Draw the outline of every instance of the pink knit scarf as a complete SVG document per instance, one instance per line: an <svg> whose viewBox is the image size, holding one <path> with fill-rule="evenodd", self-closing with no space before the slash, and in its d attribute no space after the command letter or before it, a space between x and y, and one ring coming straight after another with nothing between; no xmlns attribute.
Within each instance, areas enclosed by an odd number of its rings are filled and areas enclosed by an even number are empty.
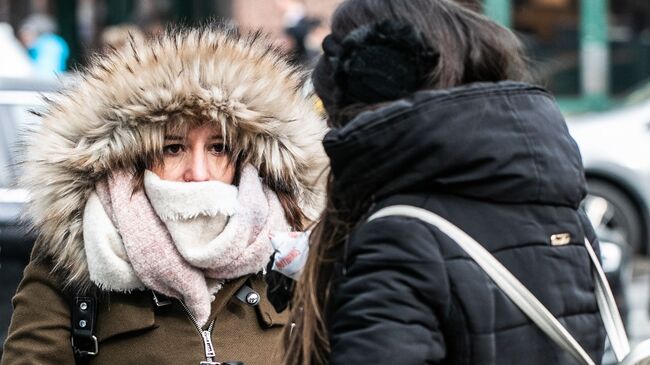
<svg viewBox="0 0 650 365"><path fill-rule="evenodd" d="M119 232L127 255L135 273L146 287L166 295L183 300L199 324L204 326L210 314L211 294L206 279L232 279L263 270L273 250L269 238L271 231L290 230L282 208L276 194L262 184L256 169L247 165L242 171L238 191L239 210L228 220L224 231L234 232L226 240L216 241L210 244L200 267L192 263L181 254L165 225L154 210L143 190L133 192L133 175L122 171L115 173L106 180L97 184L96 191L108 215Z"/></svg>

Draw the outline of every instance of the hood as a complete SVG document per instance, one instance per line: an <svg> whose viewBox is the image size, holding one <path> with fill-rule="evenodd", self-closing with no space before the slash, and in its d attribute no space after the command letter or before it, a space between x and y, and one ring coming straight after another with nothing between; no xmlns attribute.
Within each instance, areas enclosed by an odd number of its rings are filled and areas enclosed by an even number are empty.
<svg viewBox="0 0 650 365"><path fill-rule="evenodd" d="M337 204L379 199L390 194L407 193L443 193L498 203L511 204L525 203L559 205L577 207L585 194L585 179L578 147L568 132L564 119L552 97L543 88L512 82L482 83L444 90L421 91L408 98L393 102L373 111L364 112L342 128L331 130L323 140L334 176L333 195Z"/></svg>
<svg viewBox="0 0 650 365"><path fill-rule="evenodd" d="M161 148L165 124L197 119L219 123L225 130L225 139L244 152L245 160L256 167L267 185L286 192L297 201L309 218L317 217L321 207L321 188L318 182L327 161L320 142L326 131L325 123L316 112L313 99L303 94L304 75L288 64L260 34L242 36L232 31L205 28L169 32L157 38L131 41L125 48L94 58L87 69L79 75L79 81L50 100L39 127L28 134L22 182L31 194L27 217L39 233L34 252L35 258L52 258L56 271L64 274L66 284L84 285L89 282L82 237L82 215L85 204L96 183L116 169L133 169Z"/></svg>

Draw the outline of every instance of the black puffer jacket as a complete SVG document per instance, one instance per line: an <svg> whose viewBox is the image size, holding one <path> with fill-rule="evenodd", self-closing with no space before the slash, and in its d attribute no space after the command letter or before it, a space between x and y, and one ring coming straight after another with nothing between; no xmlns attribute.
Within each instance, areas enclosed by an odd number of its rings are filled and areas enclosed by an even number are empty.
<svg viewBox="0 0 650 365"><path fill-rule="evenodd" d="M595 242L594 231L578 207L585 194L585 181L579 152L552 97L542 89L519 83L478 84L444 91L423 91L375 111L363 113L344 127L330 132L324 142L335 178L333 198L341 204L371 199L374 203L368 214L388 205L410 204L431 210L450 220L481 243L537 296L599 364L603 352L604 333L597 309L588 255L584 247L584 236ZM336 267L327 316L331 346L330 364L484 364L488 365L521 364L575 364L574 360L541 332L489 279L485 273L451 240L431 226L409 217L387 217L368 223L361 222L350 236ZM568 245L552 246L550 236L559 233L570 233L571 241Z"/></svg>

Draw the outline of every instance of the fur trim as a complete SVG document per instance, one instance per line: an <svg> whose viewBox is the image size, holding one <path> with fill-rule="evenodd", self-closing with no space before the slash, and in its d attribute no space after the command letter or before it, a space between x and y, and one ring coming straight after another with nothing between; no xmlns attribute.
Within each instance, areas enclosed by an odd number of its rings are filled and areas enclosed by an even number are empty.
<svg viewBox="0 0 650 365"><path fill-rule="evenodd" d="M316 218L321 207L322 185L317 182L323 174L327 161L320 142L327 128L316 112L312 101L302 95L303 75L287 64L259 34L244 36L220 30L204 28L181 31L171 31L158 38L140 41L132 40L130 46L95 59L73 87L50 100L39 129L32 132L28 138L23 183L30 191L32 200L28 208L28 217L39 233L34 253L36 259L53 258L56 271L63 273L66 284L82 290L90 287L82 235L83 208L96 183L117 169L140 166L162 148L165 124L197 119L219 123L222 127L227 141L241 152L245 163L250 163L258 169L265 184L294 196L309 218Z"/></svg>
<svg viewBox="0 0 650 365"><path fill-rule="evenodd" d="M190 183L162 180L153 172L146 169L144 179L144 187L147 196L158 216L165 222L170 221L186 220L201 216L214 217L218 215L231 216L236 212L239 204L237 198L238 190L236 186L217 181L195 182Z"/></svg>

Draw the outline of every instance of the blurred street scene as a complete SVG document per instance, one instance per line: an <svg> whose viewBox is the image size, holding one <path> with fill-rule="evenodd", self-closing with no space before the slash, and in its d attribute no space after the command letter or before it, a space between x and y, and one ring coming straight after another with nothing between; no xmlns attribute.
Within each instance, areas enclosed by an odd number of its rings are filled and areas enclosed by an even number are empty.
<svg viewBox="0 0 650 365"><path fill-rule="evenodd" d="M100 0L31 0L27 1L13 0L0 0L0 46L11 53L13 60L3 59L0 75L12 76L25 75L50 76L83 65L91 54L105 47L114 47L126 42L129 36L139 37L153 35L160 32L167 26L201 24L212 21L239 26L243 31L261 28L275 39L279 47L291 53L295 62L307 65L320 53L320 43L328 31L328 16L337 4L336 0L323 1L277 0L270 1L248 0L190 1L168 0L118 0L114 1ZM28 65L27 58L31 59L31 66Z"/></svg>
<svg viewBox="0 0 650 365"><path fill-rule="evenodd" d="M328 31L328 16L339 1L335 0L195 0L191 1L169 0L27 0L0 0L0 23L4 23L2 34L3 49L15 48L17 41L24 46L29 58L37 63L49 58L58 62L49 61L54 72L71 69L84 63L91 54L114 41L120 34L147 35L155 34L171 24L193 25L213 20L226 22L246 30L261 28L272 36L286 50L293 51L295 61L308 65L320 51L320 42ZM623 94L650 75L650 3L640 0L606 1L552 0L458 0L468 6L477 9L484 8L487 14L516 31L526 45L533 67L533 76L566 102L568 109L584 109L594 105L583 102L585 98L597 98L598 107L606 105L610 97Z"/></svg>
<svg viewBox="0 0 650 365"><path fill-rule="evenodd" d="M650 338L650 313L648 309L648 303L650 303L650 258L639 256L634 260L633 267L633 274L627 292L629 303L629 313L627 318L628 328L627 326L628 335L632 344L635 344ZM612 352L605 353L604 364L615 364L616 362Z"/></svg>
<svg viewBox="0 0 650 365"><path fill-rule="evenodd" d="M647 305L650 300L650 261L646 258L640 258L635 263L635 273L629 293L630 304L631 308L629 319L629 329L631 337L635 341L639 341L645 339L650 338L650 316L647 310Z"/></svg>
<svg viewBox="0 0 650 365"><path fill-rule="evenodd" d="M585 166L589 192L584 207L606 248L602 250L606 270L633 340L638 342L650 336L650 0L457 0L480 11L515 31L525 45L531 65L531 79L552 91L566 116L569 129L580 147ZM262 28L289 55L291 62L309 69L321 53L321 42L329 31L329 16L340 0L0 0L0 175L0 344L4 340L11 312L10 301L29 257L32 241L17 222L28 193L16 185L19 157L14 153L22 128L38 121L28 110L42 107L41 95L55 92L63 82L74 82L75 70L82 68L95 53L107 48L123 48L131 37L146 37L157 34L169 26L196 25L216 21L245 32Z"/></svg>

